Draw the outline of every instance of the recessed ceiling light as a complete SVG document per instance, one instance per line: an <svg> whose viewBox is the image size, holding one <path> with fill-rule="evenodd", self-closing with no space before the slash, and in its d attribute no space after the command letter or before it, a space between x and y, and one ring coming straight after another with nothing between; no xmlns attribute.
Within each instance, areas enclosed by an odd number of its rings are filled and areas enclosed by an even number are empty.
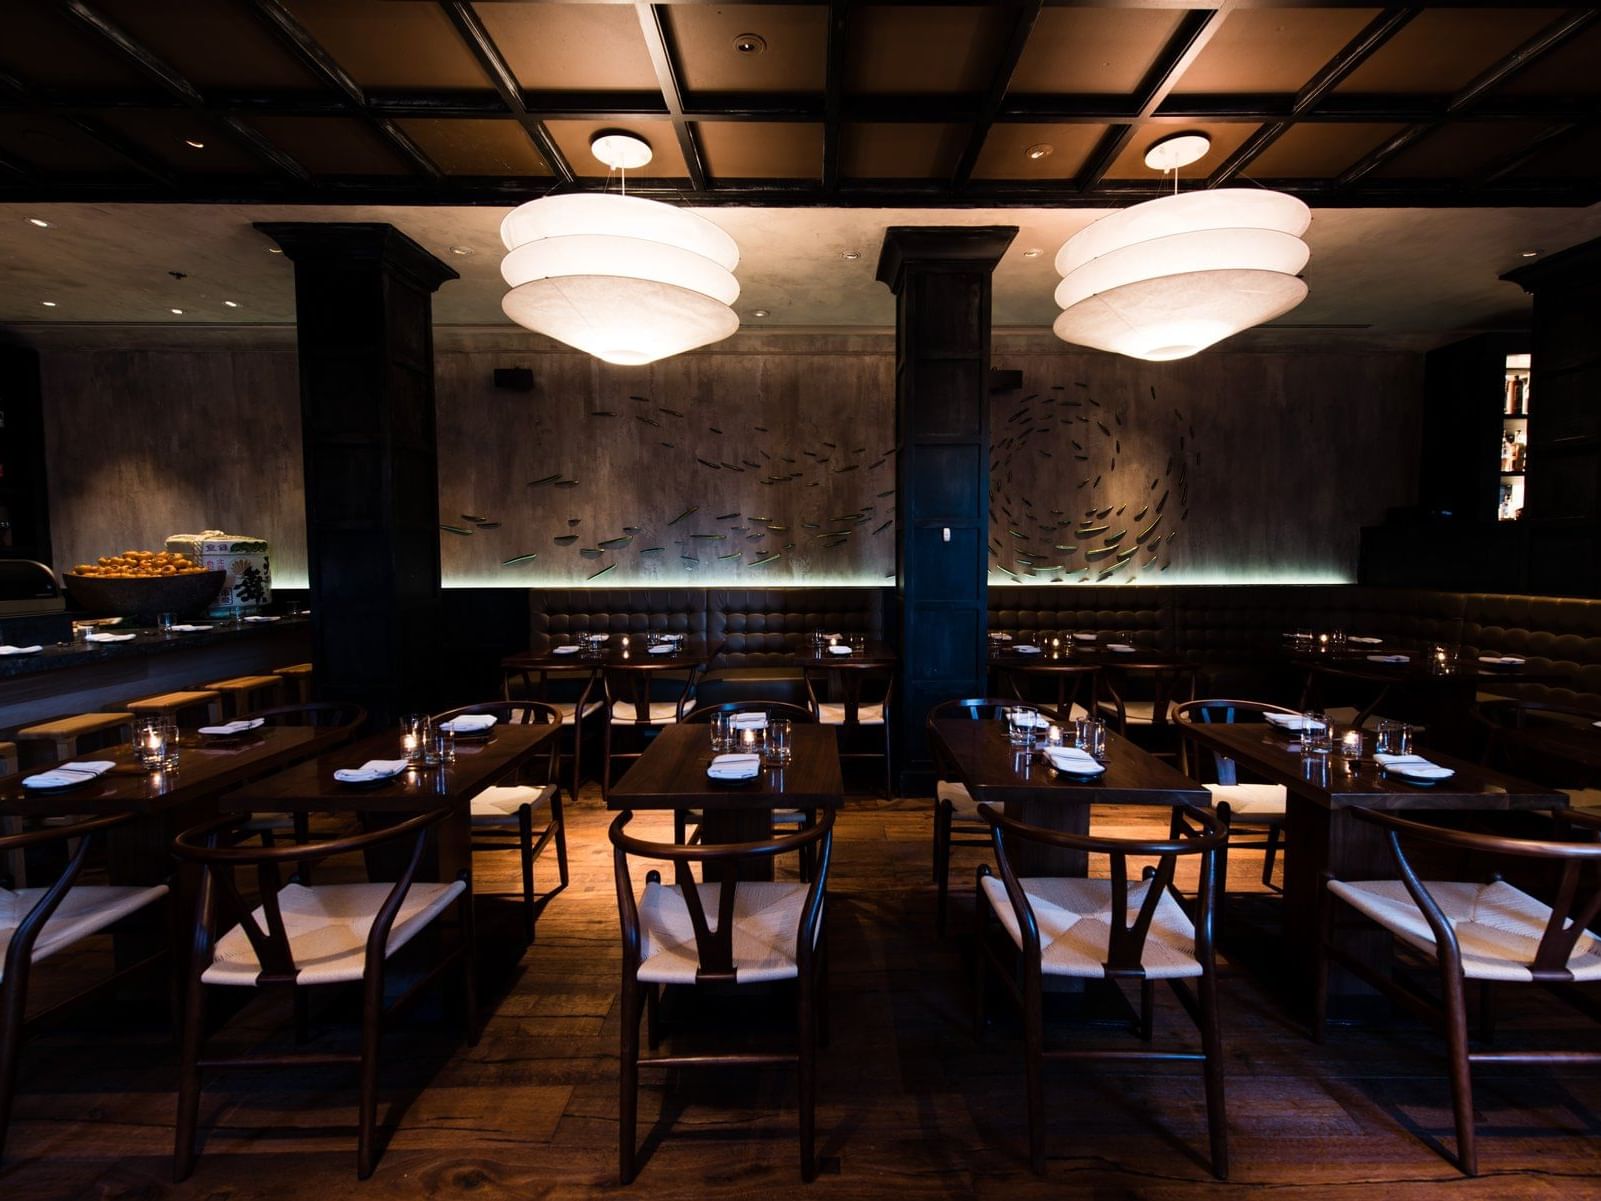
<svg viewBox="0 0 1601 1201"><path fill-rule="evenodd" d="M33 217L28 219L29 223L40 228L47 228L51 225L49 222L39 218Z"/></svg>
<svg viewBox="0 0 1601 1201"><path fill-rule="evenodd" d="M267 248L268 253L277 254L282 254L283 252L280 247L273 247L271 246Z"/></svg>
<svg viewBox="0 0 1601 1201"><path fill-rule="evenodd" d="M180 308L171 308L170 312L175 315L183 315L184 311Z"/></svg>
<svg viewBox="0 0 1601 1201"><path fill-rule="evenodd" d="M475 251L470 247L459 245L453 245L448 248L451 254L459 256L471 256Z"/></svg>
<svg viewBox="0 0 1601 1201"><path fill-rule="evenodd" d="M1205 157L1211 146L1211 137L1200 133L1186 132L1166 136L1152 143L1145 153L1143 161L1148 168L1164 172L1175 171L1180 168L1194 163Z"/></svg>
<svg viewBox="0 0 1601 1201"><path fill-rule="evenodd" d="M237 301L226 300L223 302L226 307L232 308L236 308L240 307Z"/></svg>
<svg viewBox="0 0 1601 1201"><path fill-rule="evenodd" d="M45 307L57 307L57 302L47 300L40 303Z"/></svg>
<svg viewBox="0 0 1601 1201"><path fill-rule="evenodd" d="M770 315L768 310L764 309L756 309L752 311L752 316L755 318L764 318Z"/></svg>
<svg viewBox="0 0 1601 1201"><path fill-rule="evenodd" d="M857 260L861 257L859 251L844 251L841 256L844 260L853 261Z"/></svg>
<svg viewBox="0 0 1601 1201"><path fill-rule="evenodd" d="M753 56L763 53L767 47L767 42L761 35L753 33L743 33L736 36L733 41L733 45L736 51L742 55Z"/></svg>
<svg viewBox="0 0 1601 1201"><path fill-rule="evenodd" d="M1031 145L1025 149L1025 154L1028 159L1036 161L1050 156L1055 148L1050 144L1042 143Z"/></svg>
<svg viewBox="0 0 1601 1201"><path fill-rule="evenodd" d="M1030 258L1036 258L1040 256L1042 252L1039 248L1029 248L1023 252L1023 257Z"/></svg>
<svg viewBox="0 0 1601 1201"><path fill-rule="evenodd" d="M1531 249L1520 252L1520 257L1529 258L1535 257L1541 252L1537 249Z"/></svg>
<svg viewBox="0 0 1601 1201"><path fill-rule="evenodd" d="M196 150L204 149L205 143L196 139L184 139L184 144L189 147Z"/></svg>

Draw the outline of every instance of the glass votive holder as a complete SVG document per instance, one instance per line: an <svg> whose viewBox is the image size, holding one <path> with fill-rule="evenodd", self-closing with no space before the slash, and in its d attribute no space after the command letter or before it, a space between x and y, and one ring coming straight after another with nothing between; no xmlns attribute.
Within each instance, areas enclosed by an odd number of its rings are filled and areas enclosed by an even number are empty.
<svg viewBox="0 0 1601 1201"><path fill-rule="evenodd" d="M773 766L782 766L790 763L793 755L793 727L791 719L775 718L768 723L763 754L764 762Z"/></svg>
<svg viewBox="0 0 1601 1201"><path fill-rule="evenodd" d="M1045 723L1035 708L1024 706L1008 707L1005 712L1009 743L1014 747L1030 749L1034 746L1036 733Z"/></svg>
<svg viewBox="0 0 1601 1201"><path fill-rule="evenodd" d="M735 743L731 749L741 753L763 754L768 729L746 726L741 726L732 731Z"/></svg>
<svg viewBox="0 0 1601 1201"><path fill-rule="evenodd" d="M1339 753L1348 760L1358 759L1362 757L1364 741L1363 735L1360 730L1353 729L1345 732L1339 738Z"/></svg>
<svg viewBox="0 0 1601 1201"><path fill-rule="evenodd" d="M1455 669L1457 657L1456 648L1443 644L1436 644L1431 648L1429 660L1431 670L1438 674L1448 674Z"/></svg>
<svg viewBox="0 0 1601 1201"><path fill-rule="evenodd" d="M424 762L431 732L431 719L425 714L410 714L401 719L401 748L404 757L409 764L415 765Z"/></svg>
<svg viewBox="0 0 1601 1201"><path fill-rule="evenodd" d="M142 718L134 725L133 746L138 762L148 771L159 771L176 767L178 760L178 730L175 718L163 716Z"/></svg>
<svg viewBox="0 0 1601 1201"><path fill-rule="evenodd" d="M1044 740L1045 746L1062 746L1064 741L1064 733L1062 727L1054 723L1046 726Z"/></svg>

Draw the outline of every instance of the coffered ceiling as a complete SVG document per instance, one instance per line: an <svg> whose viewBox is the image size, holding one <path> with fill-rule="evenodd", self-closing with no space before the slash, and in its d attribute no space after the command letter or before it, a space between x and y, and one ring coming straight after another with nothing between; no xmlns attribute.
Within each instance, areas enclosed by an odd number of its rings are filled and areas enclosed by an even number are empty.
<svg viewBox="0 0 1601 1201"><path fill-rule="evenodd" d="M1066 0L1001 3L664 3L383 0L0 0L0 200L502 205L551 189L599 189L608 183L587 145L597 130L628 129L648 139L655 157L629 188L701 205L967 207L1110 206L1151 196L1161 184L1141 160L1151 141L1182 129L1208 133L1213 148L1182 180L1184 188L1264 183L1323 207L1587 205L1601 197L1601 8L1531 4L1427 3L1396 6L1291 0Z"/></svg>

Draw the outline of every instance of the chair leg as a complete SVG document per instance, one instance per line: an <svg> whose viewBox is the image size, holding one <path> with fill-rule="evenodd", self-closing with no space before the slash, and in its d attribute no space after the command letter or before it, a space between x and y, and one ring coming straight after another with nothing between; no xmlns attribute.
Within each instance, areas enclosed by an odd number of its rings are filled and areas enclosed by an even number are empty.
<svg viewBox="0 0 1601 1201"><path fill-rule="evenodd" d="M655 983L643 986L645 1009L646 1038L648 1047L653 1051L659 1048L663 1029L661 1013L664 986Z"/></svg>
<svg viewBox="0 0 1601 1201"><path fill-rule="evenodd" d="M817 1033L819 1045L825 1047L829 1046L831 1035L829 989L829 961L826 928L819 937L816 973L818 978L815 990L815 996L817 1012Z"/></svg>
<svg viewBox="0 0 1601 1201"><path fill-rule="evenodd" d="M817 1035L814 992L815 980L801 980L798 1004L798 1097L801 1174L803 1182L811 1182L816 1177L815 1134L815 1064Z"/></svg>
<svg viewBox="0 0 1601 1201"><path fill-rule="evenodd" d="M1275 822L1269 825L1266 841L1262 877L1262 882L1264 886L1272 888L1272 878L1280 840L1282 827L1280 823Z"/></svg>
<svg viewBox="0 0 1601 1201"><path fill-rule="evenodd" d="M564 813L564 803L559 786L553 793L551 801L551 815L556 827L555 838L560 886L565 889L569 883L569 868Z"/></svg>
<svg viewBox="0 0 1601 1201"><path fill-rule="evenodd" d="M359 1076L357 1174L359 1179L369 1179L375 1167L377 1066L381 1036L384 983L384 972L380 966L365 982Z"/></svg>
<svg viewBox="0 0 1601 1201"><path fill-rule="evenodd" d="M530 805L521 805L518 809L518 837L521 873L525 942L531 945L535 938L534 897L534 873L532 823L532 810Z"/></svg>
<svg viewBox="0 0 1601 1201"><path fill-rule="evenodd" d="M601 784L603 800L609 800L609 792L612 772L613 724L610 720L608 714L603 733L602 746L602 769Z"/></svg>
<svg viewBox="0 0 1601 1201"><path fill-rule="evenodd" d="M1328 888L1328 876L1321 881L1318 900L1317 943L1314 965L1313 1010L1310 1033L1314 1043L1323 1044L1326 1036L1327 1001L1334 928L1334 914L1335 898Z"/></svg>
<svg viewBox="0 0 1601 1201"><path fill-rule="evenodd" d="M1457 1163L1460 1170L1469 1177L1477 1176L1477 1164L1464 980L1459 965L1441 963L1442 991L1446 1020L1448 1062L1457 1144Z"/></svg>
<svg viewBox="0 0 1601 1201"><path fill-rule="evenodd" d="M293 1019L294 1037L297 1044L304 1044L310 1041L310 1025L309 996L306 988L293 988L292 1002L293 1006Z"/></svg>
<svg viewBox="0 0 1601 1201"><path fill-rule="evenodd" d="M480 1035L480 1029L476 969L476 914L470 885L458 899L459 913L459 936L462 942L461 950L463 966L463 1016L465 1041L469 1047L477 1046Z"/></svg>
<svg viewBox="0 0 1601 1201"><path fill-rule="evenodd" d="M943 937L947 928L947 915L949 884L948 880L951 830L953 807L946 801L936 800L934 822L933 869L936 888L936 931Z"/></svg>
<svg viewBox="0 0 1601 1201"><path fill-rule="evenodd" d="M1140 1018L1138 1034L1142 1041L1149 1043L1153 1037L1154 1017L1154 980L1142 979L1141 986Z"/></svg>
<svg viewBox="0 0 1601 1201"><path fill-rule="evenodd" d="M1025 972L1024 1003L1025 1079L1028 1121L1029 1159L1031 1172L1042 1177L1047 1169L1044 1147L1043 1067L1044 1055L1043 1002L1041 985L1037 972Z"/></svg>
<svg viewBox="0 0 1601 1201"><path fill-rule="evenodd" d="M204 1036L204 986L197 975L191 974L183 1019L174 1157L174 1181L180 1183L189 1177L193 1169L196 1152L196 1131L201 1090L201 1076L199 1062Z"/></svg>
<svg viewBox="0 0 1601 1201"><path fill-rule="evenodd" d="M1214 970L1209 969L1200 978L1197 989L1200 1026L1204 1057L1203 1071L1213 1174L1220 1180L1227 1180L1229 1172L1227 1124L1222 1043L1218 1011Z"/></svg>
<svg viewBox="0 0 1601 1201"><path fill-rule="evenodd" d="M986 1005L987 973L986 969L987 899L982 886L983 873L981 868L975 886L973 1016L973 1036L975 1041L982 1040L986 1019Z"/></svg>
<svg viewBox="0 0 1601 1201"><path fill-rule="evenodd" d="M0 982L0 1162L2 1162L9 1121L20 1065L21 1037L26 1005L27 960L25 957L13 977Z"/></svg>
<svg viewBox="0 0 1601 1201"><path fill-rule="evenodd" d="M1493 982L1488 980L1480 981L1478 1025L1480 1039L1484 1042L1493 1042L1495 1031L1495 1018Z"/></svg>
<svg viewBox="0 0 1601 1201"><path fill-rule="evenodd" d="M631 1184L636 1174L636 1138L640 1012L639 983L635 980L625 980L622 992L619 1069L619 1178L622 1185Z"/></svg>

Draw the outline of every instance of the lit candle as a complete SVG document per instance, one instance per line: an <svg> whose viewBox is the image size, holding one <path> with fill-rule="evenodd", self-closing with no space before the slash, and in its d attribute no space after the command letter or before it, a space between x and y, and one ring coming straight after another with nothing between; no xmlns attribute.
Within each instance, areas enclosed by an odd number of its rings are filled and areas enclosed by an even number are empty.
<svg viewBox="0 0 1601 1201"><path fill-rule="evenodd" d="M1047 727L1046 736L1047 745L1058 746L1062 745L1063 737L1063 732L1060 726L1053 724Z"/></svg>
<svg viewBox="0 0 1601 1201"><path fill-rule="evenodd" d="M1361 732L1357 730L1349 730L1342 737L1342 750L1345 755L1353 758L1360 757L1362 751L1363 741Z"/></svg>
<svg viewBox="0 0 1601 1201"><path fill-rule="evenodd" d="M747 727L741 730L741 742L743 746L747 751L754 750L756 743L756 735L757 731L753 728Z"/></svg>
<svg viewBox="0 0 1601 1201"><path fill-rule="evenodd" d="M623 635L621 640L622 646L626 649L629 645L629 636Z"/></svg>

